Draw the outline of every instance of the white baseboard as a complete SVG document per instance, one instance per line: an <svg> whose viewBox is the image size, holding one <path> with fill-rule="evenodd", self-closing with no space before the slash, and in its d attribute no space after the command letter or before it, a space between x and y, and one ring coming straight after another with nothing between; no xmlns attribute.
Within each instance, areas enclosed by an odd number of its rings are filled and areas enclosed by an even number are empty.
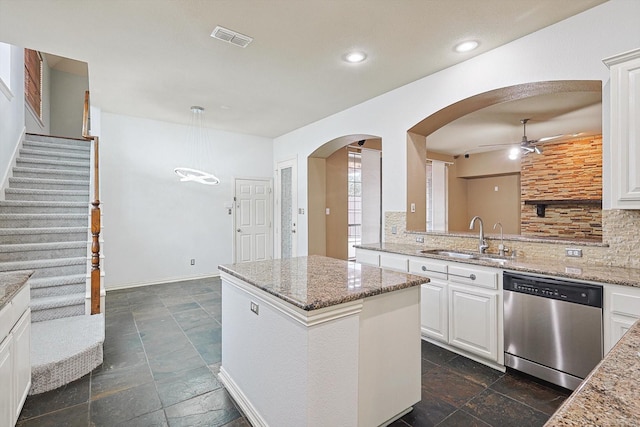
<svg viewBox="0 0 640 427"><path fill-rule="evenodd" d="M1 184L0 191L0 201L5 201L5 191L9 186L9 179L13 174L13 169L16 165L16 161L19 154L19 151L22 147L26 132L26 128L23 128L18 140L16 143L12 156L11 160L4 175L0 184Z"/></svg>
<svg viewBox="0 0 640 427"><path fill-rule="evenodd" d="M219 277L219 273L217 274L210 274L197 276L193 276L180 278L173 278L161 281L143 282L132 283L113 286L111 287L105 287L106 292L118 290L127 289L145 286L164 284L195 280Z"/></svg>
<svg viewBox="0 0 640 427"><path fill-rule="evenodd" d="M268 427L268 425L264 419L260 415L237 385L224 369L224 367L221 367L218 377L226 389L233 398L253 427Z"/></svg>

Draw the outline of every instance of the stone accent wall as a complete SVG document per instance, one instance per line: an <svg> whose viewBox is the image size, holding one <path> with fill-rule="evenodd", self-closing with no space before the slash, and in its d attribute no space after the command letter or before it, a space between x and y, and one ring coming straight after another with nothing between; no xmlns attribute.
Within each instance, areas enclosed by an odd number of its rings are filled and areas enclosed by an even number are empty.
<svg viewBox="0 0 640 427"><path fill-rule="evenodd" d="M584 138L578 138L558 143L549 143L541 145L543 151L542 155L529 154L521 158L521 234L525 236L541 236L600 240L602 236L602 214L601 205L575 203L576 200L602 201L602 136ZM535 205L525 204L526 201L536 201L538 200L562 200L571 202L546 206L545 217L537 217Z"/></svg>
<svg viewBox="0 0 640 427"><path fill-rule="evenodd" d="M605 210L603 213L603 242L609 244L609 248L602 261L607 265L636 268L640 268L640 210Z"/></svg>

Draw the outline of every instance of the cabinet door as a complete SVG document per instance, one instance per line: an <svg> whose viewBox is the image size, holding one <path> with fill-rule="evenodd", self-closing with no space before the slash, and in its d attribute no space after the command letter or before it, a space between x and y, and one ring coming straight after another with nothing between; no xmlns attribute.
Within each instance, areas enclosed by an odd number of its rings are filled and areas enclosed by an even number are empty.
<svg viewBox="0 0 640 427"><path fill-rule="evenodd" d="M389 269L402 272L408 272L408 260L407 256L395 254L387 253L384 252L380 254L380 267L382 268Z"/></svg>
<svg viewBox="0 0 640 427"><path fill-rule="evenodd" d="M9 334L0 345L0 426L13 426L14 422L13 385L12 364L13 336Z"/></svg>
<svg viewBox="0 0 640 427"><path fill-rule="evenodd" d="M447 287L446 281L432 280L428 283L421 285L421 331L423 335L444 342L448 342L448 320Z"/></svg>
<svg viewBox="0 0 640 427"><path fill-rule="evenodd" d="M358 263L376 266L377 268L379 265L379 254L378 252L356 248L356 260Z"/></svg>
<svg viewBox="0 0 640 427"><path fill-rule="evenodd" d="M612 315L610 319L610 329L611 327L610 341L607 349L604 349L608 352L634 324L638 319L638 318L617 315Z"/></svg>
<svg viewBox="0 0 640 427"><path fill-rule="evenodd" d="M13 337L14 335L14 367L13 371L14 379L14 407L16 419L19 415L31 386L31 372L30 349L30 328L31 324L30 309L27 309L14 328Z"/></svg>
<svg viewBox="0 0 640 427"><path fill-rule="evenodd" d="M497 361L498 357L497 332L497 294L486 291L457 285L449 284L449 343L454 346L493 361Z"/></svg>

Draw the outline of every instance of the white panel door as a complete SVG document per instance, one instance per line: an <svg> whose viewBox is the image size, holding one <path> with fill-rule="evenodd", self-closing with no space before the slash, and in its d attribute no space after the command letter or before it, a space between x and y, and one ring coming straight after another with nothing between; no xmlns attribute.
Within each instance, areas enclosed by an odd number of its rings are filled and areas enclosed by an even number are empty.
<svg viewBox="0 0 640 427"><path fill-rule="evenodd" d="M271 244L271 184L270 180L244 179L237 179L235 186L235 202L236 206L235 225L236 230L235 249L235 262L245 262L272 259Z"/></svg>

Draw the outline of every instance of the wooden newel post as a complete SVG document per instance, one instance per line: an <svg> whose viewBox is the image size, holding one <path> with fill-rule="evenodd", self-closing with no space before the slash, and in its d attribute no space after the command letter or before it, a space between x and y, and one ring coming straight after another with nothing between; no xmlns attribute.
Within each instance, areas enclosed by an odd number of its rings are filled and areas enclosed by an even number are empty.
<svg viewBox="0 0 640 427"><path fill-rule="evenodd" d="M95 199L92 203L91 214L91 226L92 242L91 246L92 254L91 262L92 266L91 271L91 315L101 313L100 300L100 244L99 240L101 228L101 215L99 195L99 141L98 137L94 137L94 195Z"/></svg>

